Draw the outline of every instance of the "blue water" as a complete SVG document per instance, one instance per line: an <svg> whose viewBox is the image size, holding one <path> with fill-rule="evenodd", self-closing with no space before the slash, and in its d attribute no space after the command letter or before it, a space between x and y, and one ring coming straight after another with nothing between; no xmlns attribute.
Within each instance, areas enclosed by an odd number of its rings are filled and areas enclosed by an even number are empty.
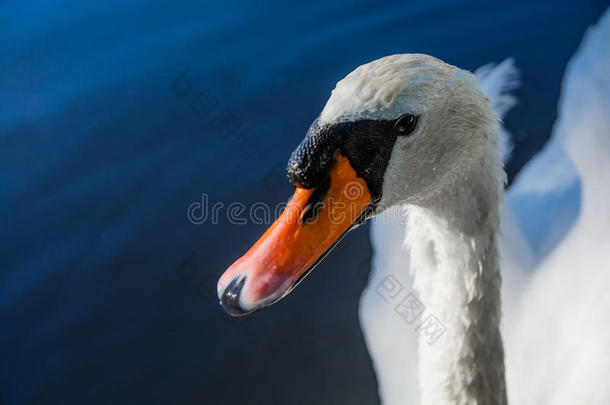
<svg viewBox="0 0 610 405"><path fill-rule="evenodd" d="M281 2L114 1L98 2L13 0L0 3L0 273L0 403L128 403L321 404L368 404L378 402L375 378L357 322L357 301L367 276L370 253L366 226L352 233L288 299L248 319L228 319L216 305L215 282L220 273L254 241L266 226L230 224L224 210L217 223L193 224L187 220L187 208L206 194L210 203L283 202L292 190L283 176L285 161L325 102L335 82L361 63L392 53L424 52L469 69L513 55L524 74L519 104L504 120L515 137L515 154L507 169L512 177L545 142L553 125L563 69L588 26L598 19L607 1L509 2L406 1L386 3L358 1L285 3Z"/></svg>

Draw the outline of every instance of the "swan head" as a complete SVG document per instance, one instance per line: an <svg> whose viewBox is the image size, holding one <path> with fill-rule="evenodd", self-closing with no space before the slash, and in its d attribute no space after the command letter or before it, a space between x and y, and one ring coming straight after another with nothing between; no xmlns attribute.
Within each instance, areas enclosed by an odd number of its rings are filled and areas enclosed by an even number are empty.
<svg viewBox="0 0 610 405"><path fill-rule="evenodd" d="M404 54L385 57L361 66L338 82L322 112L309 129L304 139L290 157L287 170L288 178L296 187L295 193L282 214L249 251L225 271L218 283L218 293L222 307L231 315L243 315L272 304L290 292L339 240L349 230L387 208L399 204L423 204L454 185L457 179L478 166L490 153L499 155L496 136L497 119L487 98L478 87L474 75L430 56L418 54Z"/></svg>

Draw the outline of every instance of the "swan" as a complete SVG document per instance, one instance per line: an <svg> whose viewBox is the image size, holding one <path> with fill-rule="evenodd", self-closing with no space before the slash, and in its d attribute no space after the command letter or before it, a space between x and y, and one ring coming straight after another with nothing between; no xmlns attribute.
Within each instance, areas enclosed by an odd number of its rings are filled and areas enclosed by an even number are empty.
<svg viewBox="0 0 610 405"><path fill-rule="evenodd" d="M315 119L302 142L291 155L286 172L296 191L282 214L250 249L226 270L218 281L217 292L221 304L229 315L240 316L264 308L283 298L300 282L346 233L368 219L381 215L404 230L404 238L385 238L387 267L411 274L414 292L385 307L411 321L419 337L417 352L409 358L402 357L402 336L385 333L373 338L375 328L366 318L366 291L361 304L361 316L368 344L380 381L381 397L387 403L407 400L388 382L381 355L395 350L404 370L410 370L417 360L417 371L412 381L418 381L420 404L507 404L505 345L502 337L500 257L501 243L499 233L505 176L503 168L499 118L475 75L425 54L390 55L359 67L338 82L320 115ZM410 284L391 281L381 285L382 298L392 301ZM521 273L510 280L511 286L542 285L553 280ZM560 398L562 390L542 392L537 398L544 402ZM380 258L379 227L372 228L376 258ZM602 169L607 156L602 149L595 151ZM522 321L524 332L530 325L526 316L513 316ZM392 259L401 258L406 251L409 259L400 263ZM531 355L527 349L514 363ZM558 295L567 287L555 284ZM599 188L602 180L598 178L591 183ZM536 302L535 286L529 301ZM580 148L581 158L591 149ZM580 374L572 373L571 378L581 381ZM515 240L525 243L517 232ZM527 301L527 290L520 295ZM375 280L376 265L370 281ZM597 302L607 298L596 295ZM599 395L599 389L587 398ZM585 197L588 184L583 182ZM592 206L600 208L599 199ZM535 371L524 367L521 372Z"/></svg>

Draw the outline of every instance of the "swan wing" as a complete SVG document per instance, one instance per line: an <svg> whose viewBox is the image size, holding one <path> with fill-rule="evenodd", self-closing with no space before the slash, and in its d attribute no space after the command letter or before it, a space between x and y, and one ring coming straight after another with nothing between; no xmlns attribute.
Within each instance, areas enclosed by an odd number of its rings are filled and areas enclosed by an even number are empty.
<svg viewBox="0 0 610 405"><path fill-rule="evenodd" d="M527 284L516 320L505 335L509 397L514 404L610 404L610 358L607 354L610 343L610 295L606 292L610 286L610 264L606 253L610 245L610 9L608 9L598 24L587 32L578 51L569 62L564 79L559 107L559 117L554 129L553 140L577 173L581 186L581 200L579 212L574 224L559 243L541 262Z"/></svg>

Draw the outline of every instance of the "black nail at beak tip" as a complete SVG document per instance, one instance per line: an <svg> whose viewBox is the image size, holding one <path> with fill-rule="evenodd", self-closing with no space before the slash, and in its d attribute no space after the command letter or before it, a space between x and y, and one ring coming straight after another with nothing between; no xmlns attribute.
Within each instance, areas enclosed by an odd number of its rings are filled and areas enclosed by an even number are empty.
<svg viewBox="0 0 610 405"><path fill-rule="evenodd" d="M222 294L220 301L220 304L227 313L232 316L242 316L247 314L251 312L243 309L240 305L240 299L241 291L246 281L246 277L237 277L231 281Z"/></svg>

